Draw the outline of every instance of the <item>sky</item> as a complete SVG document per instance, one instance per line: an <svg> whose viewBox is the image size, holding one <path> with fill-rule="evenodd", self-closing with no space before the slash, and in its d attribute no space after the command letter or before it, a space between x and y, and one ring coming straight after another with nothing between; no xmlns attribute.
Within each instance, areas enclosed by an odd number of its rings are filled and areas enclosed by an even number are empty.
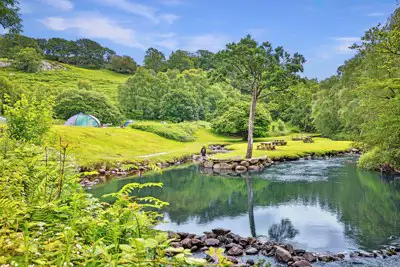
<svg viewBox="0 0 400 267"><path fill-rule="evenodd" d="M41 38L59 37L72 40L83 38L92 39L122 55L130 55L141 65L147 48L154 47L169 55L173 50L182 49L190 51L205 49L215 52L224 48L227 43L236 42L249 33L258 41L269 41L275 46L282 46L291 53L299 52L305 56L306 60L304 75L310 78L324 79L336 73L337 68L355 53L347 47L360 40L365 31L379 23L384 23L396 6L396 0L240 0L66 0L19 0L24 26L24 34L30 37Z"/></svg>

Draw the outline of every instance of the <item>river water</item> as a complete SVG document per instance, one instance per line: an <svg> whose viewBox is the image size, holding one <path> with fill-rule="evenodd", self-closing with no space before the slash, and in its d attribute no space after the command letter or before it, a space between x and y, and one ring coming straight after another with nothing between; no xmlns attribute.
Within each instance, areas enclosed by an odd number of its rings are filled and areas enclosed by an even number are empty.
<svg viewBox="0 0 400 267"><path fill-rule="evenodd" d="M218 227L227 228L242 236L256 236L292 243L295 247L317 252L341 252L361 249L368 250L380 248L381 245L399 241L400 231L400 181L392 178L381 177L379 173L362 171L356 168L356 157L343 157L327 160L303 160L275 165L261 172L249 173L239 176L212 175L208 174L198 166L185 166L163 171L162 174L148 173L141 178L137 177L113 180L109 183L94 188L90 191L96 196L117 191L129 182L163 182L163 188L142 189L139 194L154 196L171 204L163 211L166 222L159 225L158 229L199 233Z"/></svg>

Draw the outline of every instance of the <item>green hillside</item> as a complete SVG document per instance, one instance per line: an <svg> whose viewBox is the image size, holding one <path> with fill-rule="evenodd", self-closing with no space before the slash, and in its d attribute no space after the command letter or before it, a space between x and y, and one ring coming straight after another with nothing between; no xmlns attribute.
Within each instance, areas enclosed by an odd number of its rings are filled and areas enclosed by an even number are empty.
<svg viewBox="0 0 400 267"><path fill-rule="evenodd" d="M115 103L117 99L117 89L119 85L127 80L129 76L124 74L120 74L109 70L104 69L94 70L75 67L70 65L62 64L65 70L57 70L43 71L36 73L28 73L11 68L0 68L0 77L5 77L12 83L26 88L39 87L47 88L58 93L69 88L76 88L78 81L83 80L89 81L92 85L94 90L106 94Z"/></svg>

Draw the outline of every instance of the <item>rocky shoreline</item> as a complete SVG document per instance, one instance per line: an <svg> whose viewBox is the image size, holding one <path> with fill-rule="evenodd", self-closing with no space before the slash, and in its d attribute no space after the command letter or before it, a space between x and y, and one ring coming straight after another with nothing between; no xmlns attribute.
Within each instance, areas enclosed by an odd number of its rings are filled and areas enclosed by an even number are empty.
<svg viewBox="0 0 400 267"><path fill-rule="evenodd" d="M348 253L317 253L309 252L303 249L296 249L290 244L286 244L268 240L264 240L252 237L243 238L233 233L229 229L217 228L210 232L206 232L202 235L193 234L182 232L168 232L169 239L172 239L171 246L175 248L181 248L188 249L195 255L205 257L207 261L214 264L218 264L218 258L204 254L210 247L223 248L225 257L236 266L251 266L257 263L252 259L246 259L242 256L250 255L259 257L260 263L264 261L261 257L272 257L278 262L294 267L308 267L317 262L327 262L342 261L354 258L379 258L383 259L395 255L400 255L400 244L393 244L382 249L370 251L356 251ZM170 256L174 256L172 251Z"/></svg>
<svg viewBox="0 0 400 267"><path fill-rule="evenodd" d="M292 157L281 157L273 160L269 158L265 157L249 159L238 158L236 159L216 159L210 158L205 160L199 155L186 156L179 159L175 159L170 161L160 162L153 164L148 160L141 162L135 163L135 166L125 167L122 165L110 168L106 166L102 166L96 170L96 174L84 176L79 183L84 187L90 187L106 181L111 177L124 177L130 175L142 175L144 172L154 170L156 168L162 169L189 163L199 163L206 171L211 169L213 173L230 174L241 174L250 171L261 171L270 166L279 162L294 161L302 159L306 160L323 159L328 159L332 157L346 155L359 155L360 151L353 148L345 151L331 151L318 156L314 153L311 153L303 157L298 156ZM223 145L209 145L210 150L209 154L226 153L230 152ZM82 167L78 170L81 172L90 172L95 170Z"/></svg>

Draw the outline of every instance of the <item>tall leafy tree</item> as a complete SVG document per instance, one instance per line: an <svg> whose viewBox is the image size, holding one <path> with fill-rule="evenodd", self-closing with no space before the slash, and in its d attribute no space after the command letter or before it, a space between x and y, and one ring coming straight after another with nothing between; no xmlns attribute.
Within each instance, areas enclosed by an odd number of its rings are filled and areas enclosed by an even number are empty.
<svg viewBox="0 0 400 267"><path fill-rule="evenodd" d="M19 13L20 10L19 5L19 1L15 0L1 0L0 3L0 24L4 29L8 29L10 33L20 33L22 30L22 20Z"/></svg>
<svg viewBox="0 0 400 267"><path fill-rule="evenodd" d="M292 56L281 47L273 48L270 42L265 42L260 44L248 35L239 42L227 44L226 49L220 52L218 56L220 57L223 63L223 69L231 77L233 84L245 92L251 94L252 98L250 109L248 127L248 144L246 158L251 158L253 149L254 122L256 111L257 100L262 99L268 101L273 94L286 90L292 85L297 82L299 78L298 73L303 71L303 64L305 60L303 56L297 53Z"/></svg>
<svg viewBox="0 0 400 267"><path fill-rule="evenodd" d="M162 71L165 69L165 62L166 58L164 54L160 51L155 48L149 48L146 52L144 59L144 67L148 69L150 69L157 73L157 72Z"/></svg>
<svg viewBox="0 0 400 267"><path fill-rule="evenodd" d="M176 69L180 71L182 71L194 68L194 62L193 58L190 54L189 52L182 50L178 50L176 51L171 53L171 54L168 59L167 64L168 68L172 69Z"/></svg>
<svg viewBox="0 0 400 267"><path fill-rule="evenodd" d="M114 71L120 73L131 74L135 72L137 68L137 64L134 59L128 56L123 56L113 55L110 61L109 68Z"/></svg>

